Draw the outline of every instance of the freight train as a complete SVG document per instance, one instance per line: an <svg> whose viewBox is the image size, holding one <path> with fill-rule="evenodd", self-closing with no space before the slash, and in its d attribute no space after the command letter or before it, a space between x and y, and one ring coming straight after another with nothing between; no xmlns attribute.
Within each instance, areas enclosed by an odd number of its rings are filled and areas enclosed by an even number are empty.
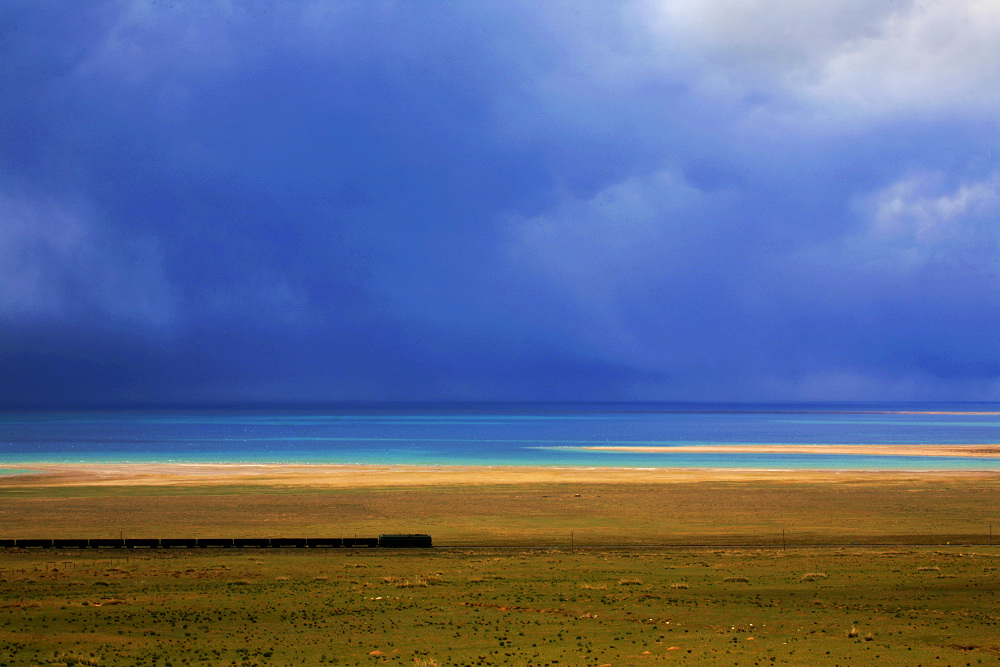
<svg viewBox="0 0 1000 667"><path fill-rule="evenodd" d="M425 534L383 534L378 537L320 538L104 538L52 538L0 539L0 548L45 549L129 549L192 548L432 548L432 536Z"/></svg>

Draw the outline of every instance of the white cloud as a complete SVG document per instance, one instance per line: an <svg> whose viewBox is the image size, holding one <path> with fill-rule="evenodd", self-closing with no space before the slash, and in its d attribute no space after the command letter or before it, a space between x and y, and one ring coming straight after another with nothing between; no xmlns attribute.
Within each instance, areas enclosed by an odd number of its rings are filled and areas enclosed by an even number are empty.
<svg viewBox="0 0 1000 667"><path fill-rule="evenodd" d="M900 4L892 0L844 0L834 3L804 3L793 0L639 0L636 8L648 16L650 30L671 42L667 48L683 45L688 49L701 54L705 62L718 66L739 68L768 66L780 71L805 65L839 50L844 43L873 32L880 19Z"/></svg>
<svg viewBox="0 0 1000 667"><path fill-rule="evenodd" d="M863 36L845 43L840 51L825 61L820 79L803 90L805 96L825 105L845 105L854 111L876 115L901 110L911 110L922 114L991 111L1000 106L1000 5L990 0L964 0L959 2L929 1L915 3L906 10L892 13L881 22L878 34Z"/></svg>
<svg viewBox="0 0 1000 667"><path fill-rule="evenodd" d="M961 285L964 280L974 280L976 289L991 289L990 284L1000 287L1000 179L1000 171L983 179L949 184L941 172L918 172L906 176L856 199L852 208L859 225L854 233L797 249L779 262L792 269L794 275L809 276L814 289L830 290L830 299L835 298L837 291L832 285L852 284L855 296L889 294L903 281L947 275L949 284Z"/></svg>
<svg viewBox="0 0 1000 667"><path fill-rule="evenodd" d="M937 246L962 236L971 219L996 206L1000 200L1000 173L995 173L987 180L961 184L949 191L941 192L941 174L920 173L900 180L877 192L869 201L873 216L872 238L898 245L928 247Z"/></svg>
<svg viewBox="0 0 1000 667"><path fill-rule="evenodd" d="M1000 106L1000 5L992 0L847 0L829 3L807 3L785 0L637 0L637 11L647 16L650 30L661 41L661 51L676 59L679 49L704 93L736 100L758 96L786 121L801 113L802 119L851 124L911 113L921 117L990 111Z"/></svg>
<svg viewBox="0 0 1000 667"><path fill-rule="evenodd" d="M85 207L46 200L0 194L0 317L73 318L77 316L94 316L134 322L156 327L170 326L176 316L169 284L162 271L160 253L156 240L150 237L114 238L100 232L81 211Z"/></svg>
<svg viewBox="0 0 1000 667"><path fill-rule="evenodd" d="M865 231L847 241L855 254L861 257L875 258L886 267L911 270L931 262L978 264L987 271L994 272L999 268L993 253L1000 247L1000 228L995 224L1000 212L1000 172L995 172L988 178L947 187L942 174L921 172L901 179L862 199L857 209L871 221Z"/></svg>

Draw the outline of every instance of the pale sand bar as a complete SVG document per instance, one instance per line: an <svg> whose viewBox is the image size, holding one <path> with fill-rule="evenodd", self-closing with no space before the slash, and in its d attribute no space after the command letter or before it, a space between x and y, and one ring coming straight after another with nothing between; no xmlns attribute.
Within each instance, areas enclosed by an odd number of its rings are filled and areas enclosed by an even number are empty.
<svg viewBox="0 0 1000 667"><path fill-rule="evenodd" d="M811 445L754 445L735 445L621 446L614 445L582 446L578 449L630 453L745 453L835 455L889 456L955 457L1000 458L1000 444L938 445Z"/></svg>
<svg viewBox="0 0 1000 667"><path fill-rule="evenodd" d="M183 485L253 485L340 488L428 486L468 486L560 483L583 484L675 484L722 481L785 483L848 482L876 482L897 483L909 480L967 480L1000 478L1000 471L941 471L795 470L762 470L707 468L662 468L463 466L347 465L319 464L199 464L155 463L87 464L68 464L4 465L0 466L32 473L0 476L0 487L136 486Z"/></svg>

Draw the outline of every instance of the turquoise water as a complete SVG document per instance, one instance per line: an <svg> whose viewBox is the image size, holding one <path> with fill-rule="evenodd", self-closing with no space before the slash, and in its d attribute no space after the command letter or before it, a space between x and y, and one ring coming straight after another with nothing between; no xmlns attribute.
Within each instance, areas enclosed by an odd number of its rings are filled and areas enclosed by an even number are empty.
<svg viewBox="0 0 1000 667"><path fill-rule="evenodd" d="M46 462L173 462L342 463L456 465L511 465L787 469L1000 470L1000 459L990 458L739 453L615 452L581 449L590 446L625 446L851 444L995 444L1000 442L1000 404L734 405L620 404L616 405L530 405L362 406L301 410L28 411L0 413L0 467Z"/></svg>

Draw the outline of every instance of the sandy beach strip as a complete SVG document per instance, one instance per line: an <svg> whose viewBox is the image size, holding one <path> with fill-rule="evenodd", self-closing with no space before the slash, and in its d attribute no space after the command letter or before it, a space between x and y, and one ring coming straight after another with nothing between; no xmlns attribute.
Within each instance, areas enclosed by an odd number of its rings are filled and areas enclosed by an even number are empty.
<svg viewBox="0 0 1000 667"><path fill-rule="evenodd" d="M899 483L909 480L963 480L1000 478L1000 471L913 470L760 470L713 468L630 468L596 467L346 465L332 464L111 463L106 464L62 464L3 465L6 469L23 470L26 474L0 475L0 487L145 486L189 485L194 486L268 486L346 488L539 484L674 484L727 481L780 483L875 482Z"/></svg>
<svg viewBox="0 0 1000 667"><path fill-rule="evenodd" d="M736 453L789 454L878 456L966 457L993 458L1000 457L1000 444L924 445L840 445L834 444L812 445L805 444L777 445L739 444L741 445L681 445L677 446L633 445L608 445L582 446L578 449L586 450L631 453Z"/></svg>

